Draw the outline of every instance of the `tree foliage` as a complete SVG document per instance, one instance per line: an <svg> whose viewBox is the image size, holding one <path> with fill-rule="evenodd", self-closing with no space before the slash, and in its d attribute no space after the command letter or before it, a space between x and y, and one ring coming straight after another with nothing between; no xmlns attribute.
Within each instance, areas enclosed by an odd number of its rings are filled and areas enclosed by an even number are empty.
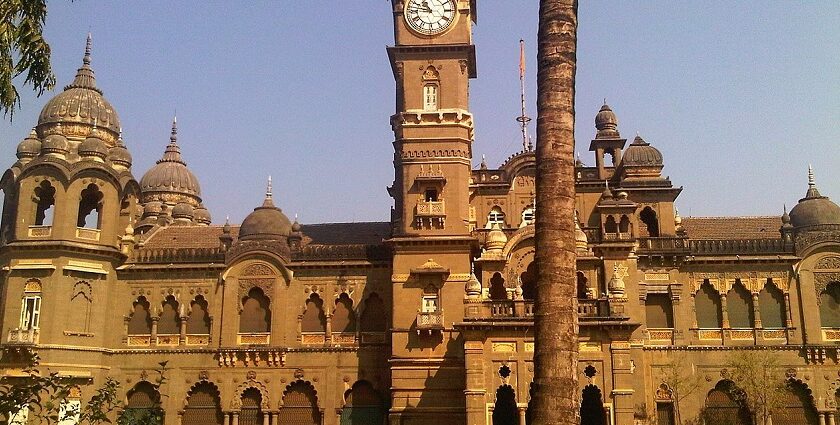
<svg viewBox="0 0 840 425"><path fill-rule="evenodd" d="M681 402L696 392L702 386L702 381L699 373L696 373L694 365L689 359L686 353L669 355L669 361L660 368L660 376L661 382L665 384L670 391L670 396L673 403L675 419L676 425L682 425L684 422L681 413Z"/></svg>
<svg viewBox="0 0 840 425"><path fill-rule="evenodd" d="M49 45L43 37L42 29L47 13L46 0L1 0L0 5L0 110L11 119L15 109L20 105L20 96L14 80L18 77L24 76L23 85L31 85L38 97L55 86L55 79L50 62L51 49Z"/></svg>
<svg viewBox="0 0 840 425"><path fill-rule="evenodd" d="M121 384L109 376L102 385L95 389L94 393L86 404L68 408L66 403L75 385L70 379L60 376L54 372L44 375L38 370L38 356L32 353L27 360L29 365L22 370L21 376L0 378L0 414L7 416L7 421L15 413L24 410L28 411L27 423L53 424L72 419L74 423L93 425L113 423L114 416L118 425L141 425L162 424L164 412L160 405L150 409L127 409L122 399ZM159 363L153 385L158 390L166 381L167 361ZM21 425L12 420L8 424Z"/></svg>
<svg viewBox="0 0 840 425"><path fill-rule="evenodd" d="M754 418L754 424L765 424L774 411L782 408L787 388L780 363L771 351L765 350L738 350L731 353L726 364L730 379L740 391L743 400L741 400L749 409Z"/></svg>

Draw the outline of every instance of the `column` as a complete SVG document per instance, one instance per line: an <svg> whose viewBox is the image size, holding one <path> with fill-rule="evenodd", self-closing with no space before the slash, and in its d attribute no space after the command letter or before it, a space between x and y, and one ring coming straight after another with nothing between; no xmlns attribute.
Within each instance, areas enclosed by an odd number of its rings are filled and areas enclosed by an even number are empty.
<svg viewBox="0 0 840 425"><path fill-rule="evenodd" d="M760 307L759 302L758 293L752 292L752 303L754 319L753 327L754 329L754 338L757 343L762 342L763 340L762 324L760 314Z"/></svg>
<svg viewBox="0 0 840 425"><path fill-rule="evenodd" d="M672 344L682 344L684 339L683 326L684 326L682 314L680 314L681 303L679 297L671 296L672 308L672 313L673 329Z"/></svg>
<svg viewBox="0 0 840 425"><path fill-rule="evenodd" d="M152 322L151 337L150 336L151 341L151 345L156 345L157 341L157 334L159 317L153 317L151 318Z"/></svg>
<svg viewBox="0 0 840 425"><path fill-rule="evenodd" d="M519 418L519 425L526 425L526 414L527 406L523 407L524 406L518 406Z"/></svg>
<svg viewBox="0 0 840 425"><path fill-rule="evenodd" d="M610 345L613 379L613 387L611 393L614 403L615 418L617 424L630 424L634 423L634 416L635 410L633 400L633 380L634 378L630 372L630 343L624 338L629 338L629 335L610 335L614 339L624 339L611 342Z"/></svg>
<svg viewBox="0 0 840 425"><path fill-rule="evenodd" d="M827 421L827 425L835 425L835 413L833 412L828 412L826 413Z"/></svg>
<svg viewBox="0 0 840 425"><path fill-rule="evenodd" d="M270 421L271 413L269 412L265 412L263 415L263 425L270 425Z"/></svg>
<svg viewBox="0 0 840 425"><path fill-rule="evenodd" d="M464 393L466 398L466 415L467 425L485 425L485 404L486 386L484 380L483 342L479 341L472 341L468 340L464 342L464 349L466 372L466 384Z"/></svg>
<svg viewBox="0 0 840 425"><path fill-rule="evenodd" d="M360 345L361 341L361 323L360 319L361 317L361 313L357 311L359 309L354 309L357 310L353 313L355 317L355 343Z"/></svg>
<svg viewBox="0 0 840 425"><path fill-rule="evenodd" d="M325 344L330 345L334 344L333 343L332 338L332 326L331 322L332 316L332 312L330 312L326 314L325 332Z"/></svg>
<svg viewBox="0 0 840 425"><path fill-rule="evenodd" d="M187 326L188 316L181 316L180 319L180 328L179 345L186 345L186 336Z"/></svg>
<svg viewBox="0 0 840 425"><path fill-rule="evenodd" d="M786 317L786 327L788 328L792 328L793 326L792 316L791 309L790 295L787 291L784 294L785 309Z"/></svg>
<svg viewBox="0 0 840 425"><path fill-rule="evenodd" d="M727 297L725 293L720 295L722 314L722 327L725 328L730 328L727 305Z"/></svg>
<svg viewBox="0 0 840 425"><path fill-rule="evenodd" d="M819 425L826 425L826 422L824 414L821 411L818 415L819 423Z"/></svg>
<svg viewBox="0 0 840 425"><path fill-rule="evenodd" d="M239 412L232 412L231 416L231 425L239 425Z"/></svg>

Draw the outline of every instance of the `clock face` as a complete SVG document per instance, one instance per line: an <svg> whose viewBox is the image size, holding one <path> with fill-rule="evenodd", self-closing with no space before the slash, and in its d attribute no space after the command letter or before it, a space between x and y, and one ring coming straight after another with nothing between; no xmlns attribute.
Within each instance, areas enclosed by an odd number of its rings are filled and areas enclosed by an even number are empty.
<svg viewBox="0 0 840 425"><path fill-rule="evenodd" d="M409 27L415 31L425 35L432 35L440 33L447 29L451 25L455 18L456 8L455 4L456 0L407 0L404 15Z"/></svg>

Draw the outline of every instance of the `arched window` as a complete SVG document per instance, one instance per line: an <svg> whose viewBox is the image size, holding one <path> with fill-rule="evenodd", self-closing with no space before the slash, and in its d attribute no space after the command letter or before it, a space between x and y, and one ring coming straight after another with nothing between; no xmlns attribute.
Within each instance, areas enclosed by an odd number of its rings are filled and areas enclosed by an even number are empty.
<svg viewBox="0 0 840 425"><path fill-rule="evenodd" d="M581 425L606 425L607 422L600 389L596 386L591 384L584 387L582 394L582 399L580 407Z"/></svg>
<svg viewBox="0 0 840 425"><path fill-rule="evenodd" d="M732 328L752 328L754 325L754 313L752 305L752 295L743 285L740 280L736 280L735 284L727 295L727 307L729 323Z"/></svg>
<svg viewBox="0 0 840 425"><path fill-rule="evenodd" d="M489 295L492 300L504 300L508 298L508 294L507 290L505 286L505 281L501 274L497 272L493 274L490 280Z"/></svg>
<svg viewBox="0 0 840 425"><path fill-rule="evenodd" d="M90 184L86 189L82 190L77 219L77 227L94 228L98 229L102 227L100 217L102 206L103 193L101 192L96 184Z"/></svg>
<svg viewBox="0 0 840 425"><path fill-rule="evenodd" d="M424 98L424 111L434 111L438 109L438 83L428 83L424 85L424 90L423 94Z"/></svg>
<svg viewBox="0 0 840 425"><path fill-rule="evenodd" d="M314 292L307 300L306 303L305 311L302 318L301 327L302 332L325 332L326 328L326 317L323 310L323 302L319 296Z"/></svg>
<svg viewBox="0 0 840 425"><path fill-rule="evenodd" d="M251 289L243 300L242 310L240 320L240 333L265 333L270 332L271 322L270 300L266 296L261 289L256 287Z"/></svg>
<svg viewBox="0 0 840 425"><path fill-rule="evenodd" d="M702 412L704 424L737 425L751 425L752 423L750 412L746 406L740 401L745 399L743 391L737 388L731 381L723 380L718 383L713 390L708 393L705 400L705 406Z"/></svg>
<svg viewBox="0 0 840 425"><path fill-rule="evenodd" d="M618 226L616 221L614 217L612 216L608 216L605 221L604 228L604 232L608 234L613 234L618 233Z"/></svg>
<svg viewBox="0 0 840 425"><path fill-rule="evenodd" d="M518 410L515 398L515 393L512 387L508 385L502 385L497 389L495 402L492 417L492 425L519 425L519 417Z"/></svg>
<svg viewBox="0 0 840 425"><path fill-rule="evenodd" d="M811 392L805 385L800 382L790 380L787 384L780 400L780 407L773 412L773 424L819 425L819 415L814 406L812 400Z"/></svg>
<svg viewBox="0 0 840 425"><path fill-rule="evenodd" d="M349 390L345 392L345 405L341 412L340 425L355 425L380 424L384 423L385 413L384 405L382 398L369 382L365 381L357 381Z"/></svg>
<svg viewBox="0 0 840 425"><path fill-rule="evenodd" d="M198 295L191 303L191 307L186 330L187 334L196 335L206 335L210 333L210 316L208 310L208 304L202 295Z"/></svg>
<svg viewBox="0 0 840 425"><path fill-rule="evenodd" d="M487 224L486 228L492 228L497 223L501 229L505 227L505 213L497 206L492 208L488 215Z"/></svg>
<svg viewBox="0 0 840 425"><path fill-rule="evenodd" d="M646 319L646 326L649 328L673 328L673 314L672 301L669 294L657 293L649 293L646 297L645 305Z"/></svg>
<svg viewBox="0 0 840 425"><path fill-rule="evenodd" d="M658 220L656 213L649 207L645 207L642 211L639 216L640 220L644 225L641 231L641 237L660 237L659 229Z"/></svg>
<svg viewBox="0 0 840 425"><path fill-rule="evenodd" d="M89 283L83 281L79 281L74 285L70 301L70 316L67 325L74 330L86 333L90 331L90 321L92 297L92 289Z"/></svg>
<svg viewBox="0 0 840 425"><path fill-rule="evenodd" d="M773 281L769 279L758 296L759 302L760 315L763 328L786 328L786 314L784 296L780 290L771 282Z"/></svg>
<svg viewBox="0 0 840 425"><path fill-rule="evenodd" d="M528 266L524 272L520 275L521 285L523 293L523 299L530 300L536 299L537 291L537 281L538 277L537 268L537 261L532 261Z"/></svg>
<svg viewBox="0 0 840 425"><path fill-rule="evenodd" d="M241 394L241 406L239 416L239 425L263 425L263 413L261 408L262 400L262 396L259 390L255 388L248 388Z"/></svg>
<svg viewBox="0 0 840 425"><path fill-rule="evenodd" d="M144 296L140 296L133 304L133 310L128 327L128 334L133 335L146 335L151 334L152 324L151 316L149 310L150 305Z"/></svg>
<svg viewBox="0 0 840 425"><path fill-rule="evenodd" d="M619 223L619 232L622 233L630 233L630 221L629 219L626 215L622 215L620 220Z"/></svg>
<svg viewBox="0 0 840 425"><path fill-rule="evenodd" d="M22 299L21 309L20 324L19 328L23 330L34 330L39 329L40 321L41 295L41 283L36 279L32 279L26 282L24 289L24 295Z"/></svg>
<svg viewBox="0 0 840 425"><path fill-rule="evenodd" d="M720 296L708 281L707 279L701 286L695 296L695 306L697 323L699 328L722 328L722 313Z"/></svg>
<svg viewBox="0 0 840 425"><path fill-rule="evenodd" d="M589 294L588 281L583 272L578 271L576 274L577 278L577 298L582 299L589 299Z"/></svg>
<svg viewBox="0 0 840 425"><path fill-rule="evenodd" d="M181 422L182 425L224 425L224 417L221 408L221 404L219 392L214 385L208 382L202 382L195 385L188 395L188 399L184 411Z"/></svg>
<svg viewBox="0 0 840 425"><path fill-rule="evenodd" d="M820 311L822 327L836 328L840 328L840 282L830 282L825 289L820 295Z"/></svg>
<svg viewBox="0 0 840 425"><path fill-rule="evenodd" d="M158 425L162 425L164 418L164 412L160 405L160 396L156 388L150 383L146 381L141 381L130 390L127 395L127 403L121 415L121 423Z"/></svg>
<svg viewBox="0 0 840 425"><path fill-rule="evenodd" d="M163 302L160 317L158 323L158 334L165 335L180 334L180 319L178 313L178 303L173 295L169 295Z"/></svg>
<svg viewBox="0 0 840 425"><path fill-rule="evenodd" d="M278 423L283 424L308 425L317 425L321 424L321 415L317 405L317 398L315 390L309 382L297 381L289 385L283 395L283 403L279 413L279 419Z"/></svg>
<svg viewBox="0 0 840 425"><path fill-rule="evenodd" d="M36 204L36 211L34 223L36 225L51 226L53 221L53 216L55 201L55 189L48 181L44 180L40 184L34 191L34 200Z"/></svg>
<svg viewBox="0 0 840 425"><path fill-rule="evenodd" d="M387 331L387 316L386 316L384 303L377 293L372 292L365 301L363 310L360 317L361 332L383 332Z"/></svg>
<svg viewBox="0 0 840 425"><path fill-rule="evenodd" d="M524 227L528 225L533 224L535 220L535 210L532 205L528 205L522 212L522 221L520 227Z"/></svg>
<svg viewBox="0 0 840 425"><path fill-rule="evenodd" d="M348 294L342 293L336 301L335 304L335 309L332 316L332 331L340 333L354 333L356 330L356 322L355 315L353 311L353 303Z"/></svg>

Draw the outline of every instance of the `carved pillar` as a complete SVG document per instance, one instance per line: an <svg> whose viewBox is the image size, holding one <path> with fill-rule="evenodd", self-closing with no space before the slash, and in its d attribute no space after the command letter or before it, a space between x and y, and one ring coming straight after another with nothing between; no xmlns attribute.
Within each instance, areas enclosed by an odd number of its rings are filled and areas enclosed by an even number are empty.
<svg viewBox="0 0 840 425"><path fill-rule="evenodd" d="M271 423L274 425L278 425L279 415L279 411L273 411L268 413L268 414L271 418Z"/></svg>
<svg viewBox="0 0 840 425"><path fill-rule="evenodd" d="M354 314L355 318L355 342L356 344L360 344L361 340L360 333L361 333L360 318L361 314L359 313L357 308L357 310Z"/></svg>
<svg viewBox="0 0 840 425"><path fill-rule="evenodd" d="M481 425L485 424L485 402L486 386L484 380L483 344L479 341L466 340L464 344L464 349L466 372L466 384L464 393L466 398L466 413L467 425Z"/></svg>
<svg viewBox="0 0 840 425"><path fill-rule="evenodd" d="M130 318L129 316L124 316L124 324L123 343L127 343L128 341L128 334Z"/></svg>
<svg viewBox="0 0 840 425"><path fill-rule="evenodd" d="M762 324L760 314L760 308L758 296L758 293L752 293L752 302L754 318L754 328L758 329L762 328Z"/></svg>
<svg viewBox="0 0 840 425"><path fill-rule="evenodd" d="M158 323L158 322L160 318L161 317L157 316L151 318L152 322L151 337L151 345L156 345L157 341Z"/></svg>
<svg viewBox="0 0 840 425"><path fill-rule="evenodd" d="M787 328L791 328L793 327L793 323L791 309L790 295L789 292L785 292L784 295L785 308L786 322L786 326Z"/></svg>
<svg viewBox="0 0 840 425"><path fill-rule="evenodd" d="M820 412L818 415L819 423L819 425L826 425L826 421L825 416L824 414Z"/></svg>
<svg viewBox="0 0 840 425"><path fill-rule="evenodd" d="M178 413L177 411L176 424L177 425L182 425L182 423L184 411L179 411Z"/></svg>
<svg viewBox="0 0 840 425"><path fill-rule="evenodd" d="M835 416L836 416L834 412L828 412L826 413L827 421L827 425L835 425Z"/></svg>
<svg viewBox="0 0 840 425"><path fill-rule="evenodd" d="M180 328L179 345L186 345L186 336L187 328L188 316L181 316L180 319Z"/></svg>
<svg viewBox="0 0 840 425"><path fill-rule="evenodd" d="M672 321L673 329L672 344L681 344L684 339L683 330L684 323L682 315L678 313L680 310L680 298L677 296L671 295L672 307Z"/></svg>
<svg viewBox="0 0 840 425"><path fill-rule="evenodd" d="M332 313L331 312L327 314L326 313L325 335L325 343L329 345L333 345L332 336L332 326L331 321L332 317Z"/></svg>
<svg viewBox="0 0 840 425"><path fill-rule="evenodd" d="M526 425L526 412L527 408L528 407L518 406L519 418L519 425Z"/></svg>
<svg viewBox="0 0 840 425"><path fill-rule="evenodd" d="M270 425L271 412L265 412L263 415L263 424L261 425Z"/></svg>
<svg viewBox="0 0 840 425"><path fill-rule="evenodd" d="M239 412L232 412L231 417L231 425L239 425Z"/></svg>
<svg viewBox="0 0 840 425"><path fill-rule="evenodd" d="M727 297L725 293L720 295L722 315L722 328L730 328L727 305Z"/></svg>

